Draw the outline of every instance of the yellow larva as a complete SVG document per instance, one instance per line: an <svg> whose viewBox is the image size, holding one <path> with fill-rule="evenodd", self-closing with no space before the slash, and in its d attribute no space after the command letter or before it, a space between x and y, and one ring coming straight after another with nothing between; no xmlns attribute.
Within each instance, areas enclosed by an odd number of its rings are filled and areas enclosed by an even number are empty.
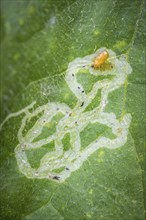
<svg viewBox="0 0 146 220"><path fill-rule="evenodd" d="M95 69L100 68L102 64L104 64L107 59L108 59L109 55L109 54L106 50L102 52L94 59L92 67Z"/></svg>

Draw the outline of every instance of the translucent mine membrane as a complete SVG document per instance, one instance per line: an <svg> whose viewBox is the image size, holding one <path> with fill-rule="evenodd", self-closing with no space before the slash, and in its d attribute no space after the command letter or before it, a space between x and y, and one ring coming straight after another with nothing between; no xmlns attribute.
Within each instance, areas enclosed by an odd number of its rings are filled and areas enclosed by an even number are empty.
<svg viewBox="0 0 146 220"><path fill-rule="evenodd" d="M65 103L49 103L39 107L31 113L27 112L33 103L21 111L14 113L14 117L25 111L26 115L23 119L18 134L19 143L15 149L16 158L20 171L25 174L29 178L46 178L61 182L68 178L72 172L80 168L84 161L88 159L89 156L101 147L106 147L112 149L119 147L125 144L127 139L129 125L130 125L131 118L130 114L125 114L121 121L117 120L114 113L107 113L103 111L108 102L108 94L123 85L128 74L130 74L132 70L130 66L123 57L117 58L114 52L105 48L101 48L94 54L81 58L76 58L73 62L69 63L65 79L70 89L74 93L78 100L76 107L74 109L70 109ZM91 143L83 150L81 150L80 133L90 122L93 123L97 122L106 125L111 128L116 137L115 139L111 139L104 137L97 138L96 140ZM77 80L76 75L81 68L87 68L92 75L114 75L113 80L105 79L95 83L92 89L92 91L86 94L82 85ZM42 147L42 146L51 142L53 140L55 143L55 151L47 153L46 155L42 157L39 168L35 169L31 168L26 155L25 150L29 150ZM33 142L33 140L41 134L44 125L50 122L59 111L65 115L59 122L56 127L56 133L39 141ZM91 66L94 58L105 49L109 54L109 59L113 66L113 69L104 71L94 70ZM101 92L101 102L99 106L88 112L82 112L92 101L100 88ZM40 113L43 112L42 116L38 119L34 125L27 133L23 138L22 133L26 125L27 120L29 120ZM63 148L62 140L66 133L70 133L70 140L71 148L64 153ZM63 170L56 174L56 169L61 169ZM83 103L82 107L78 107L80 103Z"/></svg>
<svg viewBox="0 0 146 220"><path fill-rule="evenodd" d="M125 80L128 73L131 73L132 70L130 66L123 57L119 61L116 57L116 54L112 51L105 48L102 48L94 54L87 56L84 58L77 58L72 62L69 64L68 69L66 75L66 80L71 90L79 100L78 102L79 104L84 102L84 105L82 109L85 109L91 102L95 97L99 89L103 89L101 92L102 97L102 101L100 105L102 109L103 108L107 105L108 101L107 99L108 93L114 90L120 86L121 85L122 85ZM98 75L115 75L114 79L112 80L106 79L95 83L91 92L87 95L84 90L84 89L81 84L77 82L77 80L76 75L81 68L85 68L89 69L90 73L97 76ZM91 66L92 61L94 57L95 57L104 50L108 51L109 55L109 60L110 58L113 66L113 69L109 70L103 72L99 70L94 70Z"/></svg>

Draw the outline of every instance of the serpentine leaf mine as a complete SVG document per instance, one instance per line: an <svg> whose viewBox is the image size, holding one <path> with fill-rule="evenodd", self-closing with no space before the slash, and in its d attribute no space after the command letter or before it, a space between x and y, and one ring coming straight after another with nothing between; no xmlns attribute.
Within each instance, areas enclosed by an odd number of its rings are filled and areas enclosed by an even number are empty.
<svg viewBox="0 0 146 220"><path fill-rule="evenodd" d="M105 147L111 149L119 148L125 144L127 140L128 131L131 120L131 114L125 114L119 121L113 112L109 113L105 111L105 108L108 103L108 94L121 87L124 83L128 74L132 73L132 69L123 56L117 58L115 53L111 50L106 48L101 48L93 54L86 56L83 58L77 58L69 63L68 68L66 71L65 80L68 86L78 100L75 107L72 110L66 103L50 102L37 108L33 111L29 111L35 106L35 101L23 109L15 113L10 114L1 124L1 128L8 119L20 115L18 114L26 113L22 120L18 133L18 139L19 143L15 149L15 155L19 169L27 178L49 179L60 183L65 181L74 171L78 170L87 159L92 154L100 148ZM115 136L115 138L111 139L104 136L100 136L86 147L82 150L80 133L87 127L89 123L100 123L101 125L105 125L111 128L112 132ZM32 168L27 157L27 151L40 149L45 145L51 143L53 141L56 149L48 152L41 158L39 168ZM91 91L87 93L84 87L77 79L77 74L82 69L88 70L91 75L98 76L105 76L105 78L94 83ZM37 141L33 141L42 133L43 128L51 122L51 120L59 113L63 114L56 126L56 131L50 135ZM89 111L85 111L85 110L93 100L100 89L101 93L100 105ZM27 122L31 120L34 117L39 115L41 113L32 128L25 134L23 132ZM63 139L66 134L70 134L70 147L65 151L63 147ZM112 68L106 68L101 69L99 67L107 61L107 63L109 58ZM108 75L113 75L112 79L108 79ZM98 60L98 65L94 62Z"/></svg>

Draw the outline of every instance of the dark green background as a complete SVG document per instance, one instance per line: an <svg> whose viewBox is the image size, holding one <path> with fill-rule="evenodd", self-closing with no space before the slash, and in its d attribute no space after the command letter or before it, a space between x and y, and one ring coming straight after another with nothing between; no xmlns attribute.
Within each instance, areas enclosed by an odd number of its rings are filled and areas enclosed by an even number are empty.
<svg viewBox="0 0 146 220"><path fill-rule="evenodd" d="M1 0L1 47L1 122L10 113L20 110L35 100L37 101L37 106L47 103L49 101L64 101L72 107L76 104L76 99L70 91L65 82L64 77L68 64L77 57L83 57L86 55L94 53L99 47L106 47L115 51L117 55L125 54L133 70L132 74L129 76L127 84L110 94L110 101L106 110L115 112L119 119L126 111L132 114L132 121L128 138L126 145L113 151L104 148L93 154L83 165L79 170L75 172L63 184L59 184L46 180L34 180L28 179L19 172L14 153L14 149L18 143L17 134L23 115L9 120L5 125L1 133L1 219L46 219L55 220L63 219L67 220L78 219L119 220L144 220L144 158L145 150L144 146L145 104L145 52L144 1L140 0L79 0L75 1L71 0ZM90 138L90 129L87 138Z"/></svg>

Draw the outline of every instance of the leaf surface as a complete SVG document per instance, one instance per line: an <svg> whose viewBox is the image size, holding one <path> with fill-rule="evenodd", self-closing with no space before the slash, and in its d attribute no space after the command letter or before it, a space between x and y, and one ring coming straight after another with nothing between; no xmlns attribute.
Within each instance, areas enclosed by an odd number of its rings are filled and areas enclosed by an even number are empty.
<svg viewBox="0 0 146 220"><path fill-rule="evenodd" d="M124 85L110 93L108 98L109 102L105 109L107 113L113 112L120 121L125 113L130 113L132 117L127 141L125 145L114 150L103 147L96 151L83 163L81 167L70 175L62 184L48 179L30 179L20 172L15 155L15 149L18 144L18 133L24 113L10 119L4 124L1 133L1 219L19 219L28 220L39 219L54 220L63 219L67 220L72 219L125 220L144 219L144 151L145 99L145 70L144 61L145 54L144 45L145 41L144 24L144 4L142 0L107 1L93 0L89 1L85 0L70 1L34 0L15 1L1 0L1 29L1 61L2 67L1 76L2 80L1 89L1 116L2 122L8 114L22 110L35 100L36 103L32 111L40 106L55 102L64 103L73 109L77 102L77 97L72 93L65 80L68 64L78 57L84 57L103 47L113 50L117 56L124 54L133 71L128 77ZM96 138L101 136L114 138L110 128L90 123L86 131L81 132L81 141L83 149ZM28 160L33 167L38 166L42 157L49 150L46 145L36 151L28 151ZM86 87L87 92L91 91L97 78L81 72L78 76L78 80ZM55 126L59 119L54 118L50 128L48 124L40 136L40 140L55 130ZM96 98L89 107L88 111L95 107L100 101L100 90ZM34 118L27 126L25 132L29 130L37 119ZM70 148L68 135L63 141L65 147ZM49 146L52 150L54 146L52 142Z"/></svg>

